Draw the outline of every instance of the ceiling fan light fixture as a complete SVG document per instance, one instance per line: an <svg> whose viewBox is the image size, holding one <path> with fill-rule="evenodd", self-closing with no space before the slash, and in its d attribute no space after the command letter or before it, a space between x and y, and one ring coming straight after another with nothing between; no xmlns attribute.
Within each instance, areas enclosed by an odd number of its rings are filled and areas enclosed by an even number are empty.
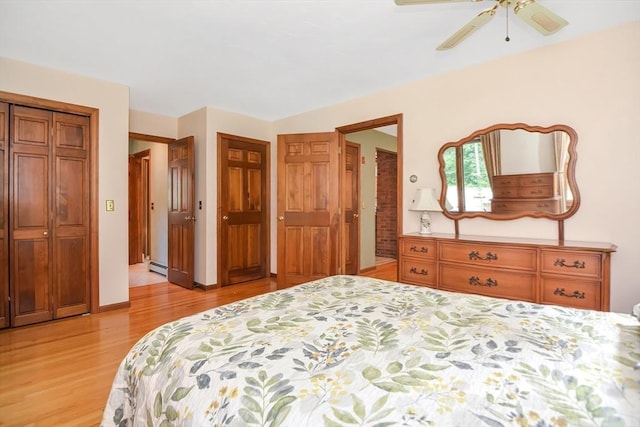
<svg viewBox="0 0 640 427"><path fill-rule="evenodd" d="M489 21L495 14L500 5L506 9L506 15L507 35L505 40L509 42L509 8L513 8L514 14L543 35L547 36L555 33L568 24L568 22L550 10L536 2L536 0L495 0L495 6L489 9L483 11L466 24L448 39L435 49L438 50L446 50L454 47L465 39L476 30ZM395 0L396 5L429 4L463 2L477 2L483 0Z"/></svg>

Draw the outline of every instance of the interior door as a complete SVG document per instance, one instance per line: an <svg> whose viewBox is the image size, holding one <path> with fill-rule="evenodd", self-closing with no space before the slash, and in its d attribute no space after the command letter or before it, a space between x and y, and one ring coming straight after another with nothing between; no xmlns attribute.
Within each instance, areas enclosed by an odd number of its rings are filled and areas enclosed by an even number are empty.
<svg viewBox="0 0 640 427"><path fill-rule="evenodd" d="M337 132L325 133L278 135L278 252L278 274L277 279L279 289L339 273L340 267L338 256L339 240L339 148Z"/></svg>
<svg viewBox="0 0 640 427"><path fill-rule="evenodd" d="M11 106L12 128L10 150L11 161L10 210L10 292L12 304L12 326L18 326L52 319L54 314L51 277L50 194L51 175L50 170L50 154L52 115L50 111L17 106Z"/></svg>
<svg viewBox="0 0 640 427"><path fill-rule="evenodd" d="M9 112L7 103L0 103L0 265L2 268L0 270L0 328L4 328L9 326L9 288L8 248L8 202L8 144Z"/></svg>
<svg viewBox="0 0 640 427"><path fill-rule="evenodd" d="M59 318L90 312L89 237L89 117L53 112L53 143L52 148L53 166L53 202L51 227L52 251L51 256L53 267L54 317Z"/></svg>
<svg viewBox="0 0 640 427"><path fill-rule="evenodd" d="M168 144L168 185L169 189L168 212L168 281L189 289L193 289L194 279L194 255L195 203L195 170L194 137L190 136Z"/></svg>
<svg viewBox="0 0 640 427"><path fill-rule="evenodd" d="M269 200L268 178L269 164L269 143L231 135L218 134L219 159L218 180L219 233L218 246L219 265L218 270L218 283L222 286L267 277L269 232L268 226Z"/></svg>
<svg viewBox="0 0 640 427"><path fill-rule="evenodd" d="M131 265L142 262L142 247L140 239L141 229L140 195L141 191L141 158L130 154L128 167L129 177L129 256L129 265Z"/></svg>
<svg viewBox="0 0 640 427"><path fill-rule="evenodd" d="M345 274L357 275L359 273L360 243L360 220L359 216L360 210L360 161L361 155L360 144L353 143L347 141L345 145L344 167L345 171L344 176L344 216L344 235L343 242L345 258Z"/></svg>

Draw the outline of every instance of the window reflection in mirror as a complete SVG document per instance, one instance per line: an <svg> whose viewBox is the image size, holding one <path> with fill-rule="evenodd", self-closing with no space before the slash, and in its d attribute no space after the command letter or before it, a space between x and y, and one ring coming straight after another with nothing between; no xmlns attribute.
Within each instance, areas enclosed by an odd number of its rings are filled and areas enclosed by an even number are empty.
<svg viewBox="0 0 640 427"><path fill-rule="evenodd" d="M447 189L446 204L449 211L460 211L489 212L491 208L491 201L493 194L489 180L481 142L477 139L458 147L452 147L445 151L444 155L445 163L445 172L447 180ZM458 156L462 167L460 171L461 178L460 195L458 189L458 175L456 165Z"/></svg>

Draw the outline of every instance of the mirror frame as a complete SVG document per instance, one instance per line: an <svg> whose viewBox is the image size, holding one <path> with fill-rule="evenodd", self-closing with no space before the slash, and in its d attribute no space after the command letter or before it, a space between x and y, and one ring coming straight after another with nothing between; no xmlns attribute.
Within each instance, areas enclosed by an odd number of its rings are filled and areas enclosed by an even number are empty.
<svg viewBox="0 0 640 427"><path fill-rule="evenodd" d="M444 151L453 147L459 147L468 142L472 141L479 136L497 130L523 130L531 132L550 133L557 131L565 131L569 136L570 140L568 150L569 157L567 166L566 179L573 195L573 203L568 210L560 214L553 214L544 212L526 211L518 213L496 213L475 211L471 212L451 212L443 208L443 214L447 217L456 221L456 230L458 220L466 218L474 218L479 217L494 220L511 220L525 217L546 218L560 222L576 213L580 204L580 195L575 176L575 170L577 158L576 146L578 139L576 131L567 125L558 124L547 127L529 125L522 123L498 124L474 132L461 140L444 144L438 152L439 170L441 181L441 188L440 203L442 207L446 206L447 181L445 173Z"/></svg>

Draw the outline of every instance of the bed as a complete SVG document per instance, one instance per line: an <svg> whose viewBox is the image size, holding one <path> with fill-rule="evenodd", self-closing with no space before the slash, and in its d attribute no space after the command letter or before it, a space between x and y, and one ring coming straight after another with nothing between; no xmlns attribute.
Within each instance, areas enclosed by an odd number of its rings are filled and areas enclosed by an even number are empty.
<svg viewBox="0 0 640 427"><path fill-rule="evenodd" d="M101 425L252 426L482 426L640 426L640 322L631 315L582 310L462 294L356 276L334 276L215 308L166 324L148 333L130 351L117 370Z"/></svg>

